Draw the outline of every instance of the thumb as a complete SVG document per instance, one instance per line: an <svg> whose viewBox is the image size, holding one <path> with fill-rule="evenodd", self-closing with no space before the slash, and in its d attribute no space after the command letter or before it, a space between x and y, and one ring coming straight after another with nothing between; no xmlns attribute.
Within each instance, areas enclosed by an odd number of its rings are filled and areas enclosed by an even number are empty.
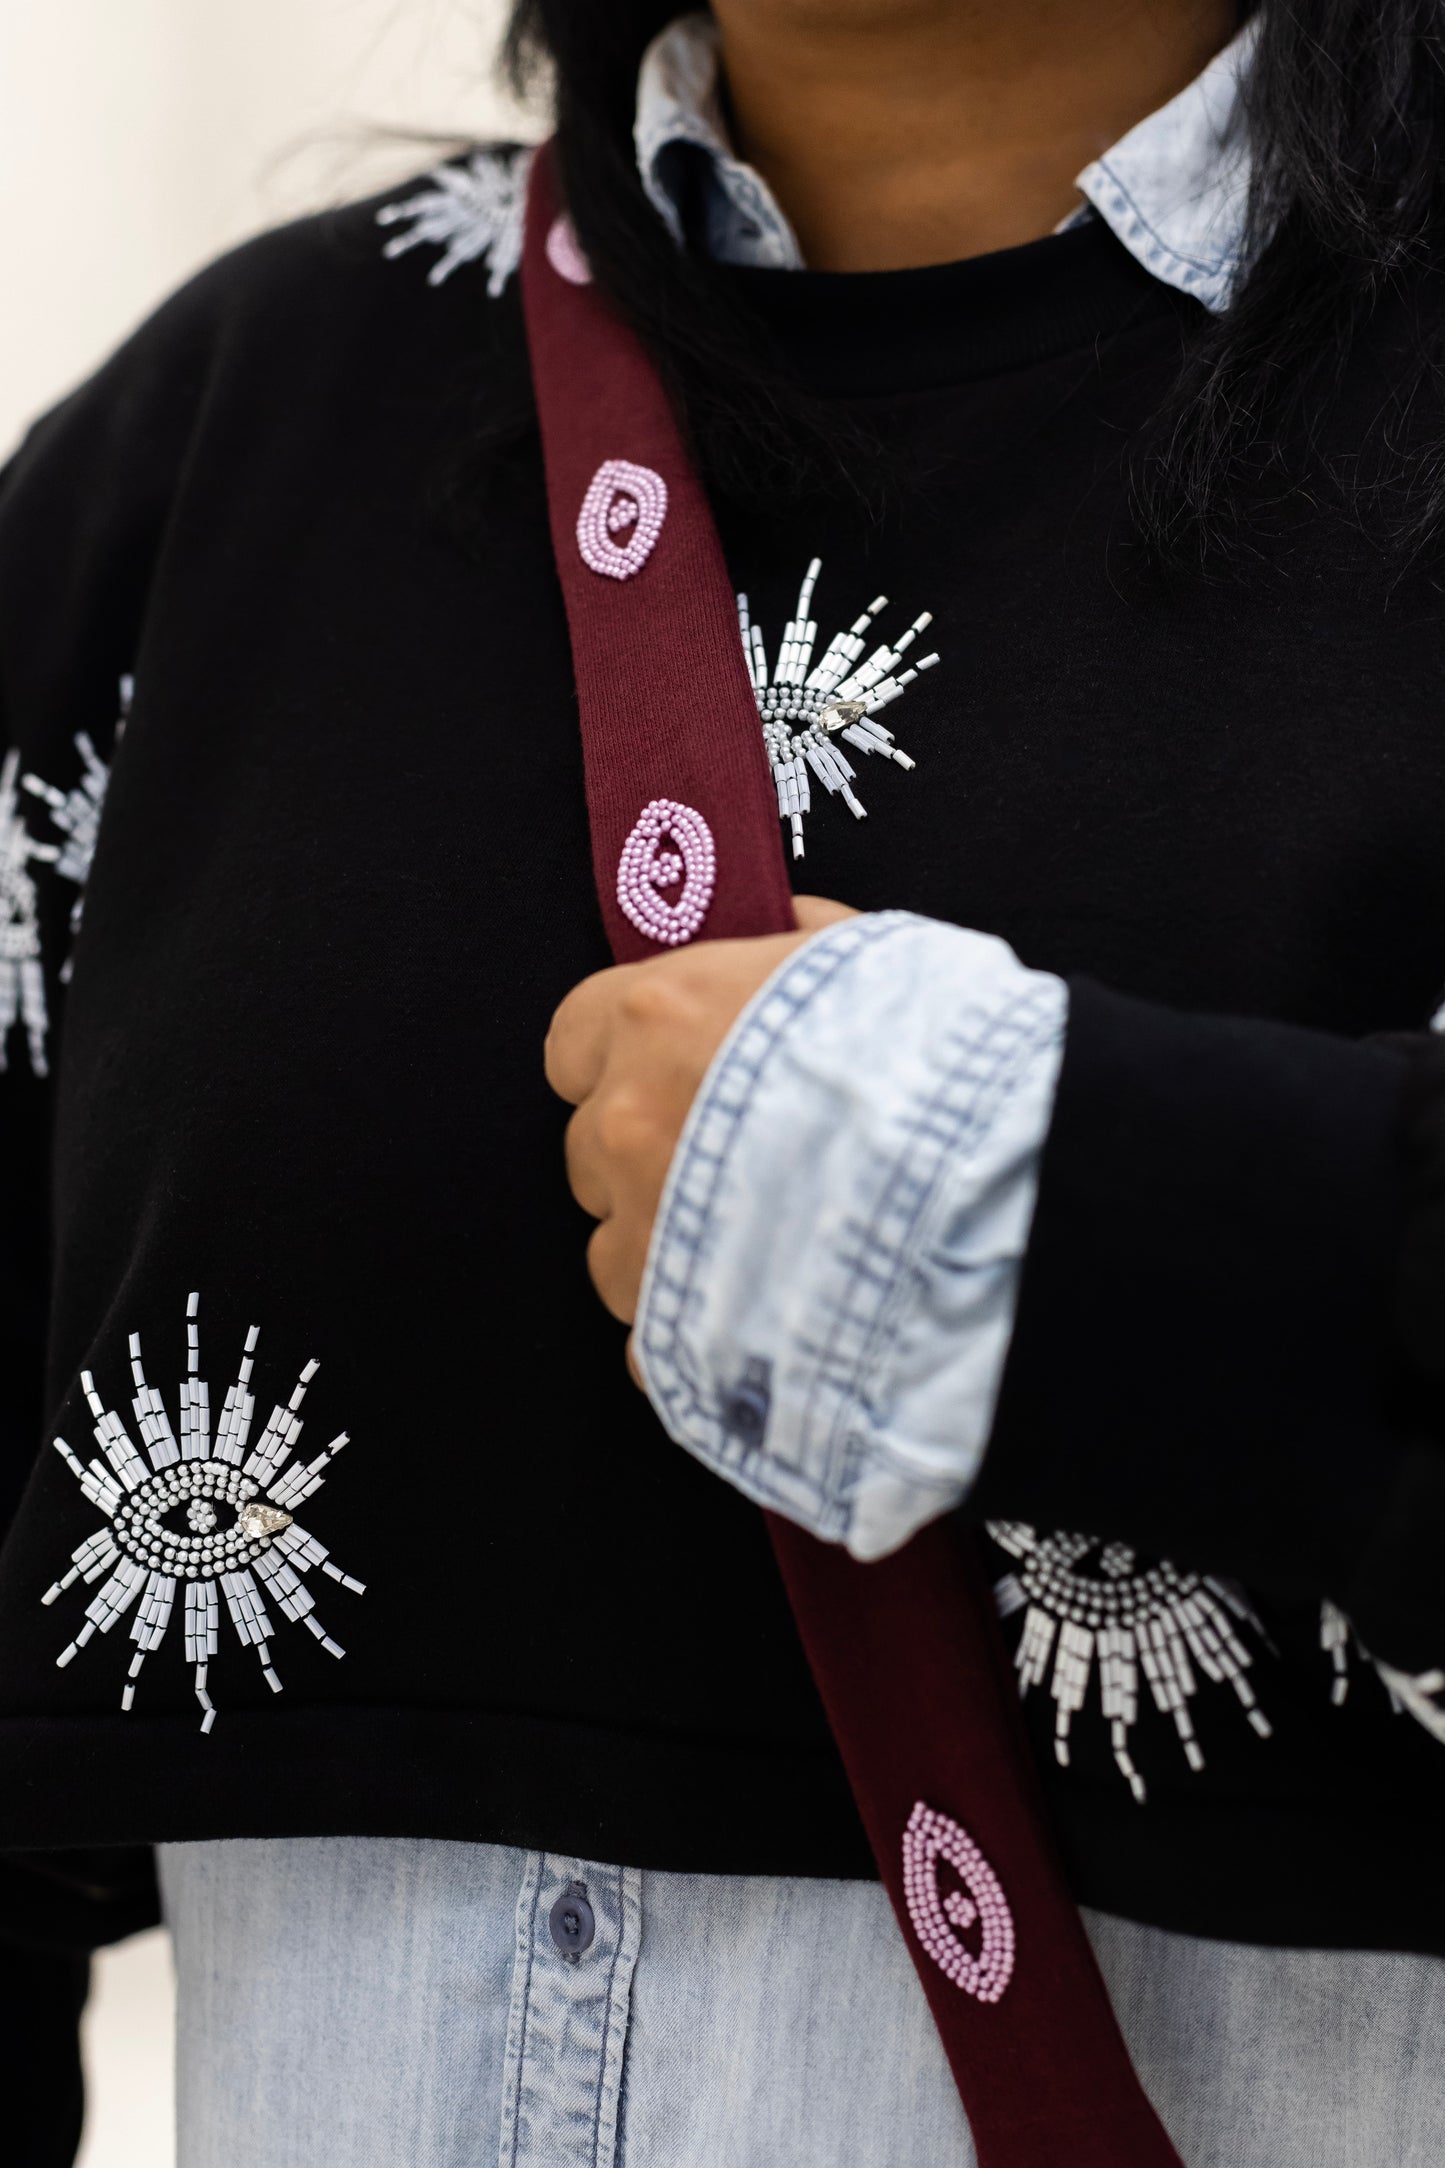
<svg viewBox="0 0 1445 2168"><path fill-rule="evenodd" d="M794 898L795 921L799 930L806 932L818 931L857 914L852 908L832 900L813 896L801 895Z"/></svg>

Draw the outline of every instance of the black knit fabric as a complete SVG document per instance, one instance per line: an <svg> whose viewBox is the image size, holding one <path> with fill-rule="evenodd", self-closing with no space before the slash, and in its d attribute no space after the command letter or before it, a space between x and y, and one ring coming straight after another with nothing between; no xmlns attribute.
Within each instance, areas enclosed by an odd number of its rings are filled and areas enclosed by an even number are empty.
<svg viewBox="0 0 1445 2168"><path fill-rule="evenodd" d="M106 756L120 678L136 676L67 983L73 884L32 862L46 951L50 1077L35 1081L19 1024L8 1034L0 1160L0 1484L20 1500L0 1563L0 1846L87 1846L254 1834L405 1833L506 1841L682 1870L867 1875L870 1862L755 1512L668 1442L623 1372L621 1335L591 1294L540 1049L556 1001L607 957L592 886L574 696L536 442L474 457L475 427L515 400L525 367L516 287L490 299L482 262L429 286L420 252L389 264L365 205L257 242L202 277L29 439L0 494L0 727L27 771L66 791L82 776L81 732ZM887 715L918 772L862 763L863 822L832 800L810 814L802 884L866 908L896 904L1003 934L1029 963L1079 976L1060 1116L980 1515L1098 1532L1248 1586L1250 1682L1272 1736L1248 1726L1227 1683L1193 1697L1202 1769L1150 1705L1134 1739L1148 1803L1121 1781L1096 1704L1078 1714L1070 1766L1056 1762L1048 1694L1028 1698L1079 1894L1143 1918L1239 1938L1445 1949L1434 1857L1445 1757L1352 1645L1343 1703L1319 1638L1320 1600L1356 1601L1384 1656L1415 1663L1442 1608L1433 1584L1391 1610L1400 1501L1436 1493L1416 1430L1394 1419L1385 1316L1400 1205L1389 1137L1402 1057L1353 1042L1424 1025L1445 983L1445 736L1439 720L1440 602L1428 568L1391 587L1373 544L1333 511L1327 482L1274 509L1247 577L1163 581L1131 546L1125 455L1196 325L1097 225L976 264L863 280L739 273L792 364L875 434L895 482L882 515L847 501L720 513L729 558L773 653L813 554L820 643L886 590L880 638L929 608L940 659ZM221 1600L204 1735L178 1607L122 1714L133 1612L56 1668L98 1586L40 1600L102 1518L50 1441L96 1457L82 1374L138 1440L131 1345L176 1428L191 1292L213 1434L254 1323L252 1446L311 1358L301 1459L350 1434L297 1516L365 1594L306 1572L330 1650L268 1597L276 1693ZM1360 350L1334 426L1343 445L1375 406L1393 334L1382 324ZM30 834L57 841L41 798L21 793Z"/></svg>
<svg viewBox="0 0 1445 2168"><path fill-rule="evenodd" d="M0 1942L0 2019L6 2046L6 2159L12 2168L71 2168L79 2146L84 2112L84 2084L80 2053L79 2020L87 1993L89 1964L84 1956L13 1949Z"/></svg>

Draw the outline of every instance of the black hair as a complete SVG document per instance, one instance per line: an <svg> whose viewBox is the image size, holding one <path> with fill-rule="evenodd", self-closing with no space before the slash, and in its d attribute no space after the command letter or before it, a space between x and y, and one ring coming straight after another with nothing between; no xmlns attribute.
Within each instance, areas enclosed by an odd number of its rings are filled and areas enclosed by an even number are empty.
<svg viewBox="0 0 1445 2168"><path fill-rule="evenodd" d="M1445 202L1445 0L1241 0L1240 17L1254 16L1258 42L1246 92L1253 156L1244 276L1230 306L1187 340L1178 381L1136 450L1134 504L1146 540L1164 559L1198 561L1238 538L1240 486L1283 462L1282 446L1324 412L1355 332L1385 294L1424 278L1437 262ZM834 417L771 364L756 326L695 252L679 250L643 193L631 141L637 74L648 41L678 13L677 0L515 0L504 54L519 89L551 71L561 185L596 279L650 348L683 415L705 475L723 493L758 496L838 484L859 466ZM1417 550L1445 524L1445 413L1430 415L1443 373L1436 341L1425 331L1377 426L1373 461L1359 447L1356 484L1369 474L1392 503L1395 540Z"/></svg>

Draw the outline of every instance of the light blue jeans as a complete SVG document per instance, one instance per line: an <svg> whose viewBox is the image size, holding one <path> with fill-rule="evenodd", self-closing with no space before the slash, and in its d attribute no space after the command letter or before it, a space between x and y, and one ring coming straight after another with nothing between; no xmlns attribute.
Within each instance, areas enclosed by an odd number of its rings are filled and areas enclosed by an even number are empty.
<svg viewBox="0 0 1445 2168"><path fill-rule="evenodd" d="M973 2168L974 2150L925 2002L881 1889L868 1883L668 1874L497 1847L427 1840L319 1839L163 1846L160 1877L178 1965L178 2168ZM1440 2168L1445 2154L1445 1963L1389 1954L1270 1951L1179 1937L1095 1914L1088 1924L1138 2069L1190 2168Z"/></svg>

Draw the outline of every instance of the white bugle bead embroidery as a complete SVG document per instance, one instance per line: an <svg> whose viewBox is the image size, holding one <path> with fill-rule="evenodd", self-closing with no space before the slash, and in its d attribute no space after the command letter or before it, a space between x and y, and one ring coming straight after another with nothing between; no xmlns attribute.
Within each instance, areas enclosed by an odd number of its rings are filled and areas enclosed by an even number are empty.
<svg viewBox="0 0 1445 2168"><path fill-rule="evenodd" d="M23 777L24 788L47 805L53 825L63 838L54 862L56 875L74 884L78 892L72 906L70 927L72 944L81 924L85 889L92 865L111 774L111 764L101 757L88 733L79 732L73 741L82 763L82 778L67 792L31 772ZM119 713L112 748L119 746L134 698L134 679L128 676L121 680ZM70 981L74 956L68 954L60 970L61 982Z"/></svg>
<svg viewBox="0 0 1445 2168"><path fill-rule="evenodd" d="M28 833L17 787L19 755L13 748L0 764L0 1073L8 1067L8 1043L17 1024L23 1031L31 1069L37 1077L48 1074L47 1043L49 1019L41 955L41 942L36 885L29 869L33 863L55 862L60 847L38 842Z"/></svg>
<svg viewBox="0 0 1445 2168"><path fill-rule="evenodd" d="M867 811L851 788L857 773L840 747L840 739L861 753L879 755L908 770L915 765L876 718L880 710L901 696L922 672L936 665L941 657L932 651L901 670L901 660L933 617L923 611L892 645L885 641L867 653L867 634L889 599L878 595L846 630L835 633L817 663L812 661L819 628L810 611L822 560L814 557L804 574L794 618L787 623L770 673L762 631L751 618L747 594L737 594L741 640L763 727L781 817L790 827L794 859L804 856L803 818L811 809L810 773L831 794L839 794L857 819Z"/></svg>
<svg viewBox="0 0 1445 2168"><path fill-rule="evenodd" d="M1436 1668L1417 1674L1405 1673L1372 1656L1360 1639L1349 1617L1328 1598L1320 1607L1320 1645L1331 1662L1333 1704L1341 1708L1349 1697L1351 1656L1355 1656L1373 1670L1386 1691L1395 1715L1408 1714L1438 1742L1445 1745L1445 1669Z"/></svg>
<svg viewBox="0 0 1445 2168"><path fill-rule="evenodd" d="M678 802L662 798L649 803L630 832L619 860L616 895L622 912L641 933L664 946L679 946L691 940L701 927L714 892L716 880L716 853L711 830L701 814ZM660 892L681 882L679 893L670 900ZM669 851L663 847L669 836L677 848Z"/></svg>
<svg viewBox="0 0 1445 2168"><path fill-rule="evenodd" d="M1018 1565L995 1584L1000 1617L1026 1612L1015 1659L1021 1694L1046 1681L1055 1705L1055 1753L1060 1765L1069 1765L1072 1721L1084 1707L1096 1670L1115 1763L1140 1804L1148 1795L1131 1755L1131 1735L1139 1714L1141 1671L1157 1710L1172 1720L1188 1765L1196 1772L1205 1766L1189 1707L1204 1681L1231 1686L1254 1732L1267 1739L1273 1728L1258 1706L1248 1675L1254 1658L1235 1628L1240 1624L1262 1632L1242 1593L1223 1580L1179 1570L1164 1561L1141 1570L1130 1547L1064 1531L1043 1537L1026 1523L989 1522L986 1532Z"/></svg>
<svg viewBox="0 0 1445 2168"><path fill-rule="evenodd" d="M490 297L498 298L520 263L523 246L527 189L533 153L531 147L480 149L462 162L444 164L433 170L421 190L376 212L378 225L409 225L386 244L384 255L393 260L420 246L437 247L444 252L428 273L428 283L438 287L462 266L485 257L489 271L487 290Z"/></svg>
<svg viewBox="0 0 1445 2168"><path fill-rule="evenodd" d="M579 552L589 568L600 575L620 581L631 578L642 569L657 542L666 516L669 495L664 477L651 469L620 458L603 462L589 485L579 512L576 529Z"/></svg>
<svg viewBox="0 0 1445 2168"><path fill-rule="evenodd" d="M955 1820L917 1801L904 1832L902 1851L906 1908L923 1949L959 1989L986 2004L998 2003L1009 1983L1016 1959L1016 1934L1012 1913L999 1880L977 1845ZM939 1883L939 1861L950 1865L965 1887L943 1892ZM977 1928L980 1945L976 1956L966 1947L960 1936Z"/></svg>
<svg viewBox="0 0 1445 2168"><path fill-rule="evenodd" d="M294 1510L322 1486L330 1464L349 1441L342 1431L309 1464L294 1456L302 1425L299 1409L318 1364L307 1362L286 1404L275 1405L256 1444L248 1450L255 1405L250 1385L260 1328L249 1328L236 1381L226 1394L213 1440L208 1384L199 1376L198 1295L191 1293L187 1308L188 1374L179 1386L178 1437L159 1394L145 1379L139 1334L129 1342L139 1449L118 1414L105 1408L90 1371L81 1374L101 1455L84 1465L62 1437L52 1441L87 1497L105 1516L104 1525L75 1548L69 1570L43 1595L43 1604L54 1604L76 1581L104 1583L86 1608L84 1625L56 1660L64 1668L97 1632L106 1633L134 1608L130 1637L136 1646L120 1702L129 1711L145 1657L161 1645L181 1598L182 1637L206 1734L217 1716L208 1688L208 1666L218 1652L221 1597L241 1645L254 1648L271 1690L282 1690L268 1647L275 1628L266 1605L272 1602L285 1620L304 1625L334 1658L346 1653L322 1628L303 1577L315 1567L356 1595L365 1587L333 1564L325 1547L295 1519Z"/></svg>

